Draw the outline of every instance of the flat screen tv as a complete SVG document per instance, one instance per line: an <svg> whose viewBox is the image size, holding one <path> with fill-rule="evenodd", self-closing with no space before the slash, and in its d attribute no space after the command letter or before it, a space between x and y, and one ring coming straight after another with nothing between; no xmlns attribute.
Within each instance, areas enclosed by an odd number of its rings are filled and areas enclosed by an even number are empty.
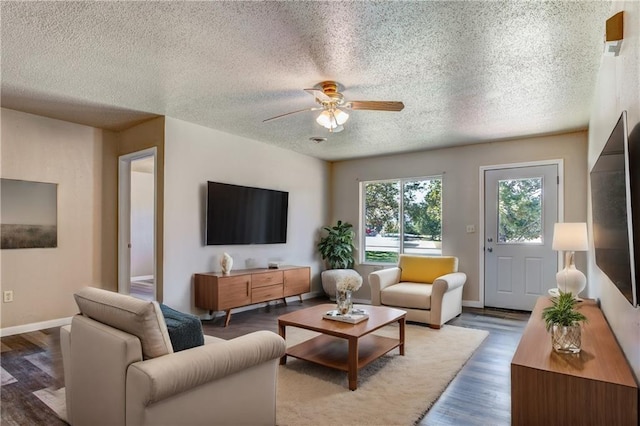
<svg viewBox="0 0 640 426"><path fill-rule="evenodd" d="M273 244L286 243L288 211L288 192L214 182L208 181L207 186L206 221L205 241L207 245Z"/></svg>
<svg viewBox="0 0 640 426"><path fill-rule="evenodd" d="M623 111L590 173L593 227L593 234L596 264L609 278L633 306L637 306L637 286L639 270L635 253L640 247L640 219L638 202L639 192L638 147L629 145L626 111Z"/></svg>

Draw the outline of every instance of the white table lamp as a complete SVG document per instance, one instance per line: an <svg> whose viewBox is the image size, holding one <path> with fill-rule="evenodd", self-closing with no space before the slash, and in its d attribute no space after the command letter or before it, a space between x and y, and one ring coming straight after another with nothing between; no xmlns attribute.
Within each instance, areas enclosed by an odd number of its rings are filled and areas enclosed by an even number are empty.
<svg viewBox="0 0 640 426"><path fill-rule="evenodd" d="M587 227L586 223L556 223L554 226L554 233L552 246L553 250L565 252L565 268L556 274L557 285L558 289L564 292L571 292L576 299L579 293L586 287L586 276L575 267L574 258L575 251L588 251Z"/></svg>

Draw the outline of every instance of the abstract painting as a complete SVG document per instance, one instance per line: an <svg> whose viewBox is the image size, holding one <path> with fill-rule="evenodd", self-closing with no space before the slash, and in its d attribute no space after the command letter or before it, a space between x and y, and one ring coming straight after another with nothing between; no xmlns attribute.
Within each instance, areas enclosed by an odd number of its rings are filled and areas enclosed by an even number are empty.
<svg viewBox="0 0 640 426"><path fill-rule="evenodd" d="M57 184L27 181L1 178L0 183L0 217L1 249L42 248L57 248Z"/></svg>

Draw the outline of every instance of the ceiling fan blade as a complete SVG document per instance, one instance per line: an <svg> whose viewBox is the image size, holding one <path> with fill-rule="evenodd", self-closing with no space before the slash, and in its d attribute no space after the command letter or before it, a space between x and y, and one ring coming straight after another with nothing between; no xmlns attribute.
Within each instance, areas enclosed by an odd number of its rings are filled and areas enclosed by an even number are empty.
<svg viewBox="0 0 640 426"><path fill-rule="evenodd" d="M324 90L311 88L312 89L303 89L307 92L316 98L318 101L323 102L331 102L333 98L331 98L324 93L323 91Z"/></svg>
<svg viewBox="0 0 640 426"><path fill-rule="evenodd" d="M319 110L324 108L321 107L310 107L312 108L307 108L282 114L263 120L263 123L266 122L272 121L286 116L302 112L309 111L314 111Z"/></svg>
<svg viewBox="0 0 640 426"><path fill-rule="evenodd" d="M391 101L351 101L346 103L346 107L353 110L365 110L388 111L399 111L403 110L404 106L403 102Z"/></svg>

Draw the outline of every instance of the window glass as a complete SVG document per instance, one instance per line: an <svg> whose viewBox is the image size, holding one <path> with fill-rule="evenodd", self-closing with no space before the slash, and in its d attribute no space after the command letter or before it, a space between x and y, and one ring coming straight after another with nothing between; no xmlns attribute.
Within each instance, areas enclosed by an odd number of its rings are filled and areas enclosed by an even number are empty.
<svg viewBox="0 0 640 426"><path fill-rule="evenodd" d="M417 180L404 182L403 200L404 210L404 253L428 255L441 255L441 190L442 184L441 179L431 179L429 180Z"/></svg>
<svg viewBox="0 0 640 426"><path fill-rule="evenodd" d="M543 183L541 178L536 178L501 180L498 183L498 243L509 244L542 244L542 193Z"/></svg>
<svg viewBox="0 0 640 426"><path fill-rule="evenodd" d="M364 199L363 214L364 254L361 260L368 263L397 263L399 253L431 255L441 255L442 234L441 225L442 183L441 177L416 179L401 179L389 181L363 183Z"/></svg>
<svg viewBox="0 0 640 426"><path fill-rule="evenodd" d="M365 233L365 254L364 261L369 262L397 262L400 245L398 236L399 232L400 204L400 181L384 182L365 183Z"/></svg>

